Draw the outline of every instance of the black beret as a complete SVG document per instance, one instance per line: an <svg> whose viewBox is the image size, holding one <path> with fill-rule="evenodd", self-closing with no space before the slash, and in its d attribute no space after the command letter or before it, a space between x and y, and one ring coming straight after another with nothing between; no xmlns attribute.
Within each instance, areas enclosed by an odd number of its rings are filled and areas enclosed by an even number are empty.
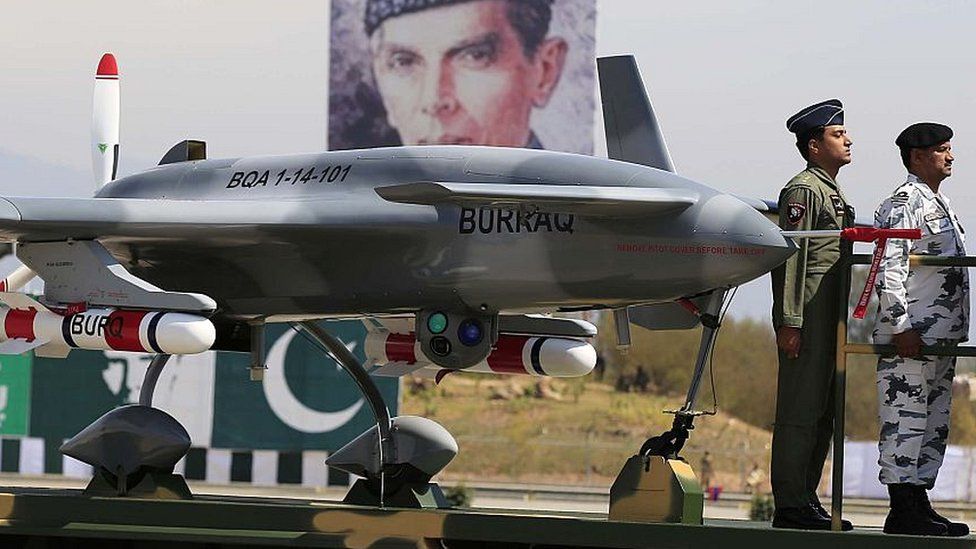
<svg viewBox="0 0 976 549"><path fill-rule="evenodd" d="M831 99L810 106L803 109L787 119L786 124L788 130L798 136L802 136L814 129L831 125L844 125L844 111L842 103L839 99Z"/></svg>
<svg viewBox="0 0 976 549"><path fill-rule="evenodd" d="M900 148L926 148L940 144L950 140L953 136L953 130L947 126L941 124L928 122L914 123L902 131L895 140L895 144Z"/></svg>
<svg viewBox="0 0 976 549"><path fill-rule="evenodd" d="M367 35L371 35L386 19L404 14L421 11L430 8L468 2L473 0L367 0L364 21ZM517 0L523 2L539 4L547 8L552 4L554 0Z"/></svg>

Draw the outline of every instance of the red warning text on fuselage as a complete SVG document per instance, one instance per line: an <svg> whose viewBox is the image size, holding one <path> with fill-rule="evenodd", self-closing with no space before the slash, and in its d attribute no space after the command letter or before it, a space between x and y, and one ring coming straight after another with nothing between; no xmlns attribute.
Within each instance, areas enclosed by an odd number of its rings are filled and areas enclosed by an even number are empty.
<svg viewBox="0 0 976 549"><path fill-rule="evenodd" d="M766 254L766 249L762 247L716 245L692 245L670 244L636 243L617 243L615 248L616 252L626 253L649 254L688 255L727 256L759 256Z"/></svg>

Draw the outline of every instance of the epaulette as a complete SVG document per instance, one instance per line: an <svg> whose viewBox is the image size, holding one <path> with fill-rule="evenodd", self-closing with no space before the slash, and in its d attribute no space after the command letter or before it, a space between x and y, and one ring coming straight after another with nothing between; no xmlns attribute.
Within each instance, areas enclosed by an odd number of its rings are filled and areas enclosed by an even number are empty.
<svg viewBox="0 0 976 549"><path fill-rule="evenodd" d="M798 187L803 188L812 188L813 183L816 178L811 175L807 173L801 173L796 176L787 183L786 188L794 188Z"/></svg>

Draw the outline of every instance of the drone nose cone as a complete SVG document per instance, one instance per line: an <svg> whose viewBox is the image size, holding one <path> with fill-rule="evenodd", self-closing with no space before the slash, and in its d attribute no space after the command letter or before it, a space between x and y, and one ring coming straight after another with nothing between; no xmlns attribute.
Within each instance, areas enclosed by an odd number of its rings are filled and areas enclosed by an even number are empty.
<svg viewBox="0 0 976 549"><path fill-rule="evenodd" d="M722 283L734 285L743 283L765 274L788 259L796 250L795 244L783 236L779 227L752 206L730 195L718 195L709 199L701 212L696 232L702 238L710 237L726 243L728 250L715 258L722 263Z"/></svg>
<svg viewBox="0 0 976 549"><path fill-rule="evenodd" d="M783 263L796 252L797 247L794 241L783 236L780 228L760 214L767 227L762 234L760 244L766 250L763 261L767 271L772 269Z"/></svg>

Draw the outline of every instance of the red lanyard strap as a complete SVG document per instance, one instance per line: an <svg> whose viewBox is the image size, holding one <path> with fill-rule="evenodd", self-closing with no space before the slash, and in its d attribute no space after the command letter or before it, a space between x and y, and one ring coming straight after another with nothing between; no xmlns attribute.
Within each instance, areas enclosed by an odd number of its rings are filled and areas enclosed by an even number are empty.
<svg viewBox="0 0 976 549"><path fill-rule="evenodd" d="M870 302L881 261L884 255L887 239L892 238L917 239L921 238L921 229L889 229L867 228L849 228L841 231L841 238L853 241L867 242L875 241L875 247L869 272L865 285L852 316L857 319L861 319L865 317L867 307Z"/></svg>

